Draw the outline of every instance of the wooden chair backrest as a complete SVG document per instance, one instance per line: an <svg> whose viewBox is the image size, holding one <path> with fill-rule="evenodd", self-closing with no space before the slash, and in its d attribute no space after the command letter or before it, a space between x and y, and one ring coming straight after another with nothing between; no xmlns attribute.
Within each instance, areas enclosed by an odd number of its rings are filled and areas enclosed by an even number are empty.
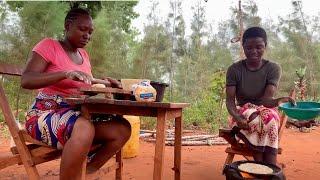
<svg viewBox="0 0 320 180"><path fill-rule="evenodd" d="M15 118L13 112L10 107L9 102L5 94L4 88L3 87L1 82L0 84L0 103L1 109L3 113L5 122L7 123L9 130L13 138L18 135L19 128L17 122L16 124ZM15 65L1 64L0 65L0 74L15 76L21 76L22 74L23 69L20 67Z"/></svg>
<svg viewBox="0 0 320 180"><path fill-rule="evenodd" d="M43 146L49 146L45 144L33 139L32 137L28 135L26 131L24 131L19 128L19 124L16 122L15 117L9 103L9 101L6 95L1 81L0 84L0 104L4 117L4 119L8 127L15 144L16 144L16 140L25 142L25 141ZM6 64L0 63L0 75L16 76L19 77L22 75L23 69L21 66L16 65ZM23 139L20 138L21 134L23 137ZM15 139L16 135L18 137Z"/></svg>
<svg viewBox="0 0 320 180"><path fill-rule="evenodd" d="M0 74L10 75L15 76L21 76L23 71L23 68L19 66L15 65L7 64L0 64Z"/></svg>
<svg viewBox="0 0 320 180"><path fill-rule="evenodd" d="M2 168L17 163L17 159L18 161L22 162L26 169L28 175L30 179L38 179L39 175L35 167L35 162L26 144L26 141L24 136L22 132L25 132L21 130L20 131L18 124L16 123L14 115L10 107L10 105L1 82L0 83L0 105L4 118L5 121L9 129L11 135L16 146L17 150L19 154L18 158L14 159L11 157L7 157L7 161L5 158L3 162L12 162L7 164L9 165L2 166ZM0 64L0 74L10 75L15 76L21 76L22 72L22 68L18 66L5 64ZM31 136L26 136L26 137L30 137Z"/></svg>

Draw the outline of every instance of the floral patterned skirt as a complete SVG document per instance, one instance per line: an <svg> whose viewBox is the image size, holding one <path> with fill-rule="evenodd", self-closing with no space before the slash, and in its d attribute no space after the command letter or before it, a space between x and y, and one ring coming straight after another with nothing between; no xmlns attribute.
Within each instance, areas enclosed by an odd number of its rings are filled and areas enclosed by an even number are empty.
<svg viewBox="0 0 320 180"><path fill-rule="evenodd" d="M238 108L238 112L243 115L248 119L254 112L258 115L248 123L250 129L246 130L241 130L235 135L240 139L252 149L259 152L265 152L275 154L277 154L278 148L278 132L280 124L280 119L279 114L277 110L273 108L267 108L263 106L258 106L248 103ZM233 129L236 125L236 121L231 118L230 125Z"/></svg>
<svg viewBox="0 0 320 180"><path fill-rule="evenodd" d="M73 107L62 101L62 97L57 95L50 96L40 92L36 98L30 109L27 113L25 127L27 131L33 138L58 149L62 149L67 140L70 138L73 127L80 114L79 108Z"/></svg>

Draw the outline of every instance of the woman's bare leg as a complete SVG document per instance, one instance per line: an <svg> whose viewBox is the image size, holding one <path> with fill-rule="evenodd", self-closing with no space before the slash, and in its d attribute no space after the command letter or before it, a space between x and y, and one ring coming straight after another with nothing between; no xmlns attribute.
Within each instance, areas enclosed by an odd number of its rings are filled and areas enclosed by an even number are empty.
<svg viewBox="0 0 320 180"><path fill-rule="evenodd" d="M263 155L263 162L271 164L276 165L277 161L277 154L265 153Z"/></svg>
<svg viewBox="0 0 320 180"><path fill-rule="evenodd" d="M263 153L256 151L253 152L253 157L255 161L259 162L263 162L264 158L263 160L264 156L263 158Z"/></svg>
<svg viewBox="0 0 320 180"><path fill-rule="evenodd" d="M129 122L123 118L119 116L116 117L118 118L105 122L100 122L94 123L95 128L95 132L94 143L98 143L103 145L99 148L94 157L90 163L88 163L87 169L87 173L92 173L96 171L101 167L117 152L121 149L128 140L130 138L131 132L131 127Z"/></svg>
<svg viewBox="0 0 320 180"><path fill-rule="evenodd" d="M89 151L94 138L95 130L93 124L88 120L82 117L79 117L76 121L74 125L72 133L70 138L66 143L63 149L61 160L60 171L60 180L80 179L81 175L80 171L81 173L82 164L86 157Z"/></svg>

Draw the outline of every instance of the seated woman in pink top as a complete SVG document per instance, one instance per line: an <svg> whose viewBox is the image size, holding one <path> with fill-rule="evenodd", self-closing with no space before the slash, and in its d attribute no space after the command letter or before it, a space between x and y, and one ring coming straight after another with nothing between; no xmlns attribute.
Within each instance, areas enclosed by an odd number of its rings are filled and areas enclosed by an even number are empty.
<svg viewBox="0 0 320 180"><path fill-rule="evenodd" d="M34 138L58 149L63 149L60 171L60 179L70 179L70 176L77 180L80 176L81 165L88 154L90 162L87 167L88 172L94 172L104 165L106 161L112 157L125 143L129 139L131 132L130 124L123 117L110 115L103 121L91 121L81 116L79 109L62 102L62 98L67 96L79 94L78 87L90 86L92 77L91 68L88 53L82 48L89 42L93 29L92 19L87 10L77 8L69 11L65 19L65 38L60 41L48 38L44 39L35 46L32 51L32 55L27 64L22 76L21 87L28 89L39 89L39 93L27 115L26 128L28 133ZM89 155L90 146L94 143L102 144L102 147L93 154ZM110 80L110 84L114 86L120 86L117 81Z"/></svg>

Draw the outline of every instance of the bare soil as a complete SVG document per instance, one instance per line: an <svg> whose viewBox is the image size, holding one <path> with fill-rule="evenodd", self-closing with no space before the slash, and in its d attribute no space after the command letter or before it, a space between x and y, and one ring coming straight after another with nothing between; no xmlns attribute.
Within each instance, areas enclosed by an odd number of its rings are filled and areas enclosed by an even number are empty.
<svg viewBox="0 0 320 180"><path fill-rule="evenodd" d="M288 180L314 180L319 179L320 175L320 128L317 128L309 133L304 133L300 132L296 129L286 129L282 137L281 146L284 149L283 154L279 156L279 162L286 164L284 171ZM220 180L225 179L222 173L222 167L227 154L223 151L228 146L224 145L218 146L184 146L182 149L182 180L193 180L197 179L202 180ZM140 151L138 157L124 160L124 180L147 180L152 179L153 165L154 144L141 141L140 144ZM59 171L59 165L60 159L46 163L37 166L42 179L58 179ZM0 171L0 179L27 179L26 173L23 166L16 165L4 169ZM174 175L171 169L173 166L173 147L166 147L165 156L165 164L164 179L173 179ZM88 176L88 179L96 180L103 179L114 179L115 174L113 172L108 174L104 173L105 166L95 174ZM0 141L0 153L3 154L9 151L9 140L2 138ZM239 156L235 160L240 160L243 158Z"/></svg>

